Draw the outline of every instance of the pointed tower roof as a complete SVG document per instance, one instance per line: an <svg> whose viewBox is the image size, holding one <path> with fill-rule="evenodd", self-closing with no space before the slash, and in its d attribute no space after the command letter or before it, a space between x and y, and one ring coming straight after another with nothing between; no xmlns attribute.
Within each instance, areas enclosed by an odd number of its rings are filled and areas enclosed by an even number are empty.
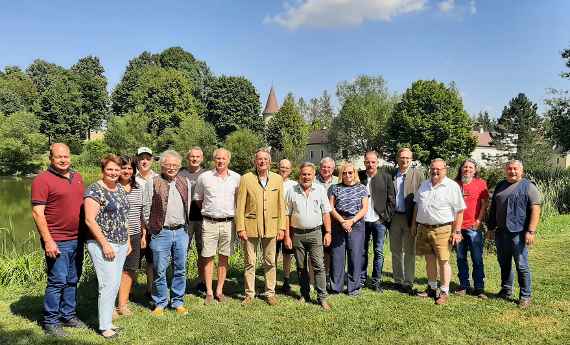
<svg viewBox="0 0 570 345"><path fill-rule="evenodd" d="M263 112L264 117L268 115L272 115L278 112L280 108L278 104L278 103L275 91L273 86L272 86L267 100L265 108Z"/></svg>

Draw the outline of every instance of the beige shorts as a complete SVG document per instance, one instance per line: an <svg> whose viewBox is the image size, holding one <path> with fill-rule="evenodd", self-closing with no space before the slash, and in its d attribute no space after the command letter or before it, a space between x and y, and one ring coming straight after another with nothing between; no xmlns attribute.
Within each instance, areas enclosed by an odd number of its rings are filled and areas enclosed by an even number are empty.
<svg viewBox="0 0 570 345"><path fill-rule="evenodd" d="M207 258L215 256L217 254L227 256L231 256L233 253L233 248L232 244L235 238L235 227L233 221L228 221L218 222L207 219L204 218L202 222L202 247L201 256Z"/></svg>
<svg viewBox="0 0 570 345"><path fill-rule="evenodd" d="M421 224L418 224L416 240L416 255L421 256L434 254L440 260L445 261L449 260L451 247L450 240L452 231L452 227L450 224L435 228L427 227Z"/></svg>

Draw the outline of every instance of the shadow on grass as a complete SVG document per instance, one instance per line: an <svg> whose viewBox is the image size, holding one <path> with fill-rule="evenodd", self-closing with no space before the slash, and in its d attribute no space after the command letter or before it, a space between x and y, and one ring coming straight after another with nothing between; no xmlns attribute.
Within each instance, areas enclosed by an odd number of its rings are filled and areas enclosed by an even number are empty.
<svg viewBox="0 0 570 345"><path fill-rule="evenodd" d="M5 330L0 325L0 344L29 344L46 345L50 344L69 345L84 345L93 344L90 342L82 341L75 338L57 338L49 337L36 333L31 330Z"/></svg>

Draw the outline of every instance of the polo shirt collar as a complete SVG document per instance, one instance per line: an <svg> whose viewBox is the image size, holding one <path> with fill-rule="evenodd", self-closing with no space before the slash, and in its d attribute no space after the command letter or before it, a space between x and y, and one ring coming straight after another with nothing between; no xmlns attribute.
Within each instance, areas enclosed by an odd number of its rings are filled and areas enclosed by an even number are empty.
<svg viewBox="0 0 570 345"><path fill-rule="evenodd" d="M63 178L70 181L72 180L76 172L76 171L70 168L69 171L69 178L65 176L59 172L51 165L49 165L47 170L51 173L61 178Z"/></svg>

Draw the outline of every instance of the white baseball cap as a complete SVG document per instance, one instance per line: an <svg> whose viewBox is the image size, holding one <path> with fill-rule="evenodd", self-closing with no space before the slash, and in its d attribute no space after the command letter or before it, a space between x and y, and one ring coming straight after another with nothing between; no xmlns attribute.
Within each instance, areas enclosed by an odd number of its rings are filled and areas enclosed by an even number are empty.
<svg viewBox="0 0 570 345"><path fill-rule="evenodd" d="M138 148L137 152L137 156L145 153L150 154L152 157L152 153L153 154L151 149L147 147L141 147L139 148Z"/></svg>

